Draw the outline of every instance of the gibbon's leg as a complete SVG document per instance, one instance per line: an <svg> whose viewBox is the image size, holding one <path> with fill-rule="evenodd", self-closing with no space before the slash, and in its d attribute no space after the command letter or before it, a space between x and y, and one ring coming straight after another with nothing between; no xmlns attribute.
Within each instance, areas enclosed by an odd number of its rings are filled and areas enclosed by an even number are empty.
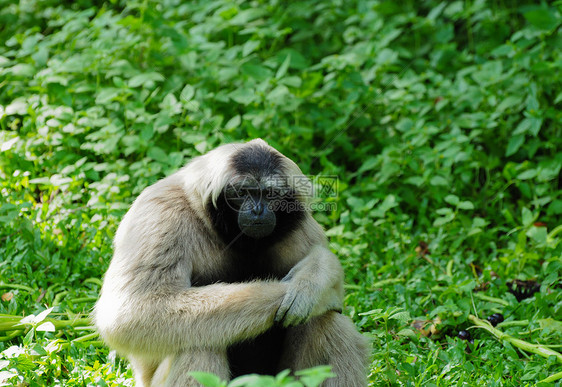
<svg viewBox="0 0 562 387"><path fill-rule="evenodd" d="M164 386L169 387L201 386L192 377L187 374L191 371L198 371L212 373L224 380L230 380L230 373L226 350L223 351L206 349L194 349L180 354L173 359L168 377Z"/></svg>
<svg viewBox="0 0 562 387"><path fill-rule="evenodd" d="M305 324L289 328L288 329L279 370L288 369L295 371L325 364L332 365L332 371L338 375L322 383L322 387L362 387L367 386L366 374L367 370L368 345L366 340L356 329L350 318L337 312L330 311L323 315L313 318Z"/></svg>
<svg viewBox="0 0 562 387"><path fill-rule="evenodd" d="M137 357L129 356L128 359L131 364L135 378L135 387L150 387L153 376L155 372L159 365L159 362L150 360L142 359Z"/></svg>

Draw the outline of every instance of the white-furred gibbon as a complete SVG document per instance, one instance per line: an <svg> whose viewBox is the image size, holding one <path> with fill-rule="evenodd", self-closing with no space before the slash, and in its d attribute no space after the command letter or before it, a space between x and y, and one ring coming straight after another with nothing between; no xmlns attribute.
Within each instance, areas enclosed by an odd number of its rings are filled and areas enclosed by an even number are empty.
<svg viewBox="0 0 562 387"><path fill-rule="evenodd" d="M137 387L175 386L180 387L198 385L187 373L191 371L212 372L227 380L247 373L274 374L284 369L296 370L328 364L337 376L326 381L325 386L358 387L366 385L367 344L350 319L340 313L343 299L343 272L337 257L330 251L322 228L312 217L306 204L311 183L293 162L261 139L242 144L227 144L194 159L179 171L147 188L137 198L121 222L114 240L114 256L105 275L101 294L93 313L95 324L103 340L112 348L129 359L133 368Z"/></svg>

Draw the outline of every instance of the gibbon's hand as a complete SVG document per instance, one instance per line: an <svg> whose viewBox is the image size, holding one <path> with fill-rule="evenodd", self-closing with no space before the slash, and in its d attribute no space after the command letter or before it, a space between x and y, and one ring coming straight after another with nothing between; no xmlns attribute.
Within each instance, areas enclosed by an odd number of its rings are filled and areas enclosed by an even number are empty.
<svg viewBox="0 0 562 387"><path fill-rule="evenodd" d="M298 325L306 322L309 318L321 315L330 310L341 311L342 305L342 296L343 290L340 282L326 286L328 275L321 270L315 273L313 262L306 259L295 266L281 281L288 284L287 292L275 316L275 321L285 327Z"/></svg>
<svg viewBox="0 0 562 387"><path fill-rule="evenodd" d="M302 281L297 281L293 280L289 282L289 287L285 296L275 316L275 321L285 327L293 326L301 324L307 321L311 316L313 310L319 301L316 289L315 290L313 284Z"/></svg>
<svg viewBox="0 0 562 387"><path fill-rule="evenodd" d="M298 283L291 281L289 288L275 316L275 322L279 323L284 327L288 327L302 324L308 321L312 317L322 315L328 311L336 311L341 312L342 308L341 291L335 288L331 288L319 294L319 293L310 282L306 283L302 281Z"/></svg>

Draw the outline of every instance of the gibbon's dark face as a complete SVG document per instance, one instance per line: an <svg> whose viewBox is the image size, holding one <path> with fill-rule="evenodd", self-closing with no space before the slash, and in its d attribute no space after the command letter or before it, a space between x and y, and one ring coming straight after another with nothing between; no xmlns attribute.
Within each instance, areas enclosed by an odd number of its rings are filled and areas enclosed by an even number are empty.
<svg viewBox="0 0 562 387"><path fill-rule="evenodd" d="M274 152L266 146L245 146L231 157L231 166L237 173L237 177L227 184L218 199L216 209L210 202L207 206L214 226L225 243L236 250L252 250L268 246L280 240L290 232L297 228L305 213L304 206L295 196L294 190L286 185L287 179L283 177L283 168L282 161L284 156Z"/></svg>

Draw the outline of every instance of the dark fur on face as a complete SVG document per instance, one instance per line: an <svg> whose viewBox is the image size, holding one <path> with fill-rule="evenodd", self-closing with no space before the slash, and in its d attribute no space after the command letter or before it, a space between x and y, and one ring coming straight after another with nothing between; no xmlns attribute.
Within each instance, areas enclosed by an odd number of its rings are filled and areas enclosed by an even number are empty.
<svg viewBox="0 0 562 387"><path fill-rule="evenodd" d="M242 232L239 223L239 213L240 209L229 197L227 190L232 187L225 187L217 199L216 206L209 200L206 207L215 228L219 235L227 246L238 253L252 253L258 251L264 251L270 246L282 240L292 231L298 228L305 214L305 205L298 200L294 189L290 187L265 185L265 181L288 181L283 175L283 156L263 146L244 147L233 155L230 166L240 178L242 186L234 187L242 195L249 192L270 209L275 214L275 228L269 235L259 238L253 238Z"/></svg>

